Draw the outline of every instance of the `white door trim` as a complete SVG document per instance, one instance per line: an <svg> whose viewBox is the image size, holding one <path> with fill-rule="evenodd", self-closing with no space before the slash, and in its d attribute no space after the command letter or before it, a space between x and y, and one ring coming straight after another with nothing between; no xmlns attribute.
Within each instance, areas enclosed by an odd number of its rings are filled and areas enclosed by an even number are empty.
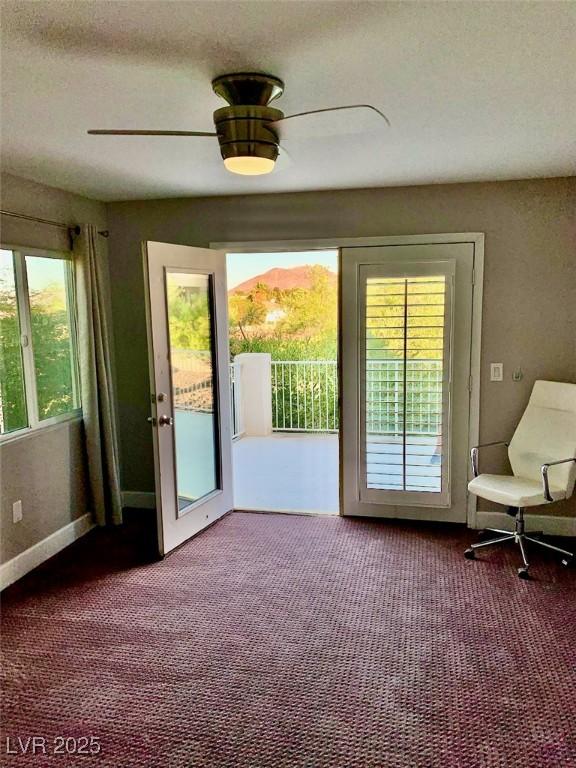
<svg viewBox="0 0 576 768"><path fill-rule="evenodd" d="M485 238L484 233L476 232L463 232L369 237L304 239L265 241L227 241L210 243L210 247L228 252L261 252L340 249L345 248L396 245L408 245L454 243L472 243L474 247L474 273L472 307L472 328L470 372L469 450L479 442L480 390L482 314ZM467 512L467 525L472 528L477 528L477 499L471 493L468 497Z"/></svg>
<svg viewBox="0 0 576 768"><path fill-rule="evenodd" d="M393 245L407 245L472 242L483 248L484 242L484 233L472 232L457 233L424 234L408 235L346 238L331 238L261 241L237 241L211 242L209 247L214 249L240 253L245 252L262 252L310 250L322 250L337 249L347 247L363 247Z"/></svg>

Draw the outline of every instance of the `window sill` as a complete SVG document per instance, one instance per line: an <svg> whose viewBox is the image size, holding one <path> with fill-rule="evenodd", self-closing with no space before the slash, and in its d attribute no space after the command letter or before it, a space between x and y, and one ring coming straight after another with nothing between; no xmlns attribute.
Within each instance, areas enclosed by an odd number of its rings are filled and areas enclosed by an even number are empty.
<svg viewBox="0 0 576 768"><path fill-rule="evenodd" d="M49 419L34 426L28 427L0 436L0 446L28 439L40 434L44 434L49 431L59 428L71 423L82 421L83 415L81 410L76 410L71 413Z"/></svg>

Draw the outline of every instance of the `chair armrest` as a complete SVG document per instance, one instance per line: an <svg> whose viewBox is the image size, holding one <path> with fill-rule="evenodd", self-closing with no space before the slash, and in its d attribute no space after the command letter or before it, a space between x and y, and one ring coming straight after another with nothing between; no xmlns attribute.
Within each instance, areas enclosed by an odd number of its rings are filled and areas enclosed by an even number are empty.
<svg viewBox="0 0 576 768"><path fill-rule="evenodd" d="M543 483L543 494L545 498L548 502L553 502L554 500L550 492L549 486L548 471L549 467L567 463L572 462L576 462L576 457L572 457L570 458L564 459L543 464L541 468L541 471Z"/></svg>
<svg viewBox="0 0 576 768"><path fill-rule="evenodd" d="M497 441L479 445L472 448L470 453L472 469L473 477L478 477L478 452L480 448L492 447L502 445L507 446L510 444L507 442L501 441Z"/></svg>

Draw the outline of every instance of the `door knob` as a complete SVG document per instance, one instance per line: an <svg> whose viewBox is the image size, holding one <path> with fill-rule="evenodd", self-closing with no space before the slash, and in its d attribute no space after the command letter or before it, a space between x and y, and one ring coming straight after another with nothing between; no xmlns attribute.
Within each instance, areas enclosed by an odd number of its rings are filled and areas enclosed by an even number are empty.
<svg viewBox="0 0 576 768"><path fill-rule="evenodd" d="M148 423L153 424L151 425L156 426L156 418L152 416L148 416L147 419Z"/></svg>
<svg viewBox="0 0 576 768"><path fill-rule="evenodd" d="M158 422L159 426L172 426L174 422L172 417L165 415L160 415L158 419Z"/></svg>

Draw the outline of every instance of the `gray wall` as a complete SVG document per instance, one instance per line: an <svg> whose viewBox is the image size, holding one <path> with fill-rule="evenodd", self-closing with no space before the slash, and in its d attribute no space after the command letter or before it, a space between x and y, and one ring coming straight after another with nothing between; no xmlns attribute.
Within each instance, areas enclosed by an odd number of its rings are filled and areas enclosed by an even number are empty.
<svg viewBox="0 0 576 768"><path fill-rule="evenodd" d="M84 452L83 428L81 419L43 429L20 438L0 447L0 475L2 479L2 541L0 551L0 563L7 561L87 512L88 506ZM12 521L12 502L22 499L23 519L15 525Z"/></svg>
<svg viewBox="0 0 576 768"><path fill-rule="evenodd" d="M145 418L149 415L147 349L142 264L140 242L147 239L202 246L215 241L270 240L480 231L486 234L483 338L482 343L481 440L499 439L510 435L527 401L533 382L537 377L576 382L576 269L575 242L576 178L525 181L190 199L152 200L109 204L112 293L120 422L123 489L134 491L152 491L154 486L151 432ZM489 382L489 361L505 363L505 382L498 384ZM519 365L525 371L521 383L511 382L511 371ZM576 511L576 503L556 506L557 513Z"/></svg>
<svg viewBox="0 0 576 768"><path fill-rule="evenodd" d="M75 421L49 427L0 445L0 520L1 529L0 563L6 561L87 512L89 505L87 493L82 422ZM93 223L102 228L106 228L106 212L103 204L19 178L2 174L1 205L3 209L68 223ZM66 232L54 228L2 216L2 242L6 244L61 250L69 248ZM12 503L19 499L23 500L23 520L15 525L12 521Z"/></svg>

